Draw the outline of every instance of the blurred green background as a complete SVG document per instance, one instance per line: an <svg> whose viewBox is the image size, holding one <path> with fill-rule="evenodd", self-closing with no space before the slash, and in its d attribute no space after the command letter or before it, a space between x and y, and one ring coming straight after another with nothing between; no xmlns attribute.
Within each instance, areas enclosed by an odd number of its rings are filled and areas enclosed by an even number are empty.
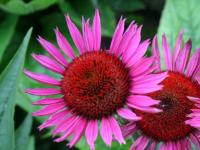
<svg viewBox="0 0 200 150"><path fill-rule="evenodd" d="M142 37L144 39L148 38L152 39L155 34L158 34L160 40L161 34L166 33L172 48L178 33L182 28L185 31L184 40L191 38L193 43L193 51L200 46L200 14L199 16L200 5L199 0L123 0L0 0L0 150L67 150L66 142L60 143L54 143L50 135L50 129L39 133L37 126L46 118L32 118L30 113L39 108L30 104L40 98L24 94L23 90L28 87L36 87L41 85L25 77L22 71L24 66L32 71L54 75L41 67L31 58L31 53L45 53L36 41L37 36L41 35L55 44L55 36L53 30L58 26L72 44L65 22L64 14L69 14L78 27L81 28L81 17L83 16L92 18L94 13L95 8L99 8L101 16L103 40L102 41L102 48L108 48L118 19L122 16L127 17L126 26L134 19L139 25L143 24ZM106 148L99 138L96 144L96 150L127 150L135 139L129 139L126 145L120 147L118 143L113 143L111 148ZM83 138L74 149L79 150L89 150Z"/></svg>

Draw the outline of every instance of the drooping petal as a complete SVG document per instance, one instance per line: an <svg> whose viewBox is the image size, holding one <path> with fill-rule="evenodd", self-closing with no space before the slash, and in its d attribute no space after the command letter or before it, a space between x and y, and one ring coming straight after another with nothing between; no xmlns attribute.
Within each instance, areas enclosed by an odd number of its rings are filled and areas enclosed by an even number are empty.
<svg viewBox="0 0 200 150"><path fill-rule="evenodd" d="M62 98L46 98L39 100L32 103L34 105L48 105L58 103L60 102L64 102L64 99Z"/></svg>
<svg viewBox="0 0 200 150"><path fill-rule="evenodd" d="M112 138L112 130L110 126L109 120L106 118L102 118L101 125L101 131L100 129L101 136L106 145L111 146Z"/></svg>
<svg viewBox="0 0 200 150"><path fill-rule="evenodd" d="M117 110L118 114L123 118L128 120L137 121L141 119L140 117L136 116L136 114L129 109L127 108L121 108Z"/></svg>
<svg viewBox="0 0 200 150"><path fill-rule="evenodd" d="M79 141L83 134L86 127L86 125L87 121L83 118L82 117L79 123L78 122L75 129L74 134L72 138L68 144L67 145L71 148L72 147Z"/></svg>
<svg viewBox="0 0 200 150"><path fill-rule="evenodd" d="M26 89L25 92L29 94L40 96L44 96L53 95L61 94L61 91L59 89L47 88L35 88L33 89Z"/></svg>
<svg viewBox="0 0 200 150"><path fill-rule="evenodd" d="M32 114L34 116L44 116L52 114L58 111L63 109L66 105L64 102L59 102L61 103L57 103L46 106L41 109L37 111Z"/></svg>
<svg viewBox="0 0 200 150"><path fill-rule="evenodd" d="M190 139L197 149L200 149L200 141L196 135L191 133L189 137L190 137Z"/></svg>
<svg viewBox="0 0 200 150"><path fill-rule="evenodd" d="M140 136L134 143L131 147L130 150L144 150L148 144L149 143L149 139L148 138L144 136Z"/></svg>
<svg viewBox="0 0 200 150"><path fill-rule="evenodd" d="M41 37L39 37L38 40L39 42L46 51L57 61L64 66L67 66L68 64L68 63L62 54L53 44L46 40Z"/></svg>
<svg viewBox="0 0 200 150"><path fill-rule="evenodd" d="M63 51L66 55L72 59L76 58L75 57L74 50L73 49L65 37L59 30L60 29L56 28L55 31L57 42L61 50L63 50Z"/></svg>
<svg viewBox="0 0 200 150"><path fill-rule="evenodd" d="M57 138L53 141L57 142L61 142L65 140L71 135L75 132L77 131L77 127L76 129L77 125L80 125L81 124L81 120L82 119L78 118L74 120L73 119L72 124L71 122L67 129L63 130L63 132L64 130L63 135L62 135L58 138Z"/></svg>
<svg viewBox="0 0 200 150"><path fill-rule="evenodd" d="M46 68L56 73L63 74L64 70L64 69L51 59L49 57L42 55L40 55L32 54L32 57L39 63Z"/></svg>
<svg viewBox="0 0 200 150"><path fill-rule="evenodd" d="M95 142L97 138L98 134L98 121L96 120L92 120L88 122L85 132L87 142L90 147L91 150L94 150L95 148Z"/></svg>
<svg viewBox="0 0 200 150"><path fill-rule="evenodd" d="M121 144L125 144L126 143L122 135L122 133L120 127L118 123L115 119L114 117L110 117L109 120L110 125L112 132L113 133L116 140Z"/></svg>
<svg viewBox="0 0 200 150"><path fill-rule="evenodd" d="M31 78L37 81L45 84L54 85L56 86L60 85L60 81L58 81L55 79L47 75L36 73L30 72L32 71L24 70L24 73Z"/></svg>
<svg viewBox="0 0 200 150"><path fill-rule="evenodd" d="M80 53L81 54L83 54L85 51L85 46L82 35L81 34L79 30L78 29L71 20L69 16L67 14L66 19L67 25L71 36L74 42Z"/></svg>
<svg viewBox="0 0 200 150"><path fill-rule="evenodd" d="M65 118L69 113L69 111L65 109L65 110L52 114L49 118L38 127L40 131L45 128L52 126L56 126L58 124L63 120L65 119Z"/></svg>
<svg viewBox="0 0 200 150"><path fill-rule="evenodd" d="M93 21L92 29L94 37L94 50L100 50L101 42L101 22L100 18L99 11L100 10L96 9L95 14Z"/></svg>
<svg viewBox="0 0 200 150"><path fill-rule="evenodd" d="M128 138L128 137L133 135L137 130L136 123L135 122L131 122L121 127L122 133L124 138Z"/></svg>
<svg viewBox="0 0 200 150"><path fill-rule="evenodd" d="M172 70L172 58L171 53L168 42L167 41L166 37L164 34L162 37L162 45L164 58L166 66L166 67L168 70Z"/></svg>

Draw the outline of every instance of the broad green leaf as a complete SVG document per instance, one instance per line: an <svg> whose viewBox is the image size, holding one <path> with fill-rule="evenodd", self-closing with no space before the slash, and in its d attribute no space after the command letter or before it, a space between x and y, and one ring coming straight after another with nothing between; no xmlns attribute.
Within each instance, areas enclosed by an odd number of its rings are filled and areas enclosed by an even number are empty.
<svg viewBox="0 0 200 150"><path fill-rule="evenodd" d="M3 4L0 4L0 9L1 9L10 13L21 15L24 15L35 12L36 11L44 9L56 3L58 1L56 0L31 0L31 1L27 3L22 0L10 0Z"/></svg>
<svg viewBox="0 0 200 150"><path fill-rule="evenodd" d="M13 118L14 116L15 96L16 91L18 82L19 82L19 78L24 64L25 56L28 45L32 31L32 29L30 29L27 33L24 39L17 52L8 65L2 73L0 77L0 127L0 145L2 150L14 150L14 144L15 146L14 139L14 122Z"/></svg>
<svg viewBox="0 0 200 150"><path fill-rule="evenodd" d="M184 33L184 38L185 42L188 38L192 38L192 42L193 52L196 48L200 47L200 18L199 11L200 9L199 0L167 0L162 15L159 28L158 31L159 39L161 39L161 34L166 33L171 48L174 47L174 44L176 40L178 33L181 29L183 29L185 34Z"/></svg>
<svg viewBox="0 0 200 150"><path fill-rule="evenodd" d="M1 63L1 59L3 54L11 39L13 34L14 34L15 27L18 19L18 17L13 15L6 15L4 20L1 21L0 26L0 44L1 42L0 47L0 61Z"/></svg>
<svg viewBox="0 0 200 150"><path fill-rule="evenodd" d="M18 129L16 130L15 135L15 150L27 150L27 149L29 142L29 135L31 130L32 124L32 118L31 114L28 114L27 116L22 123Z"/></svg>
<svg viewBox="0 0 200 150"><path fill-rule="evenodd" d="M28 138L30 139L29 140L27 150L35 150L35 138L36 137L32 136Z"/></svg>

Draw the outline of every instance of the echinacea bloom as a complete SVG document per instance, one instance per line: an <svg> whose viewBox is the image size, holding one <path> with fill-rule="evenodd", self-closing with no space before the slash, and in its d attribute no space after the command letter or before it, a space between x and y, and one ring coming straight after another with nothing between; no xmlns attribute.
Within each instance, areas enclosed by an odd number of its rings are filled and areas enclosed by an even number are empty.
<svg viewBox="0 0 200 150"><path fill-rule="evenodd" d="M35 80L44 84L51 85L51 88L43 88L27 89L26 93L39 96L61 95L59 98L48 97L32 103L36 105L45 105L42 109L33 113L34 116L50 116L39 128L40 130L54 125L53 137L58 136L54 141L59 142L66 140L71 136L71 140L67 145L71 147L77 143L85 133L87 142L91 149L95 149L95 142L98 136L99 124L101 124L100 133L102 138L106 145L111 146L113 136L120 144L125 143L118 121L117 122L115 113L127 120L137 121L141 118L130 110L130 108L135 108L142 111L155 113L161 111L153 107L158 101L144 95L144 94L158 90L163 87L158 84L165 78L166 73L155 75L150 73L156 68L152 64L154 58L144 58L144 55L147 50L149 43L149 39L141 43L141 27L138 27L133 21L124 33L124 27L125 19L120 19L113 36L109 50L102 50L100 46L101 44L101 26L99 13L97 9L96 11L91 28L89 20L82 20L82 34L67 15L66 20L68 28L74 43L79 52L79 56L75 56L74 51L70 44L57 28L55 31L58 48L51 43L41 37L37 38L39 42L46 51L50 54L51 58L43 55L33 54L33 58L44 67L62 76L59 80L53 78L44 74L34 73L27 70L24 71L26 75ZM68 58L67 60L58 49L60 48Z"/></svg>
<svg viewBox="0 0 200 150"><path fill-rule="evenodd" d="M152 114L146 113L136 110L135 113L143 119L137 122L137 125L130 123L122 128L125 130L125 136L129 136L138 131L142 134L141 135L130 148L132 150L143 150L146 148L152 150L158 148L158 144L161 143L160 150L190 150L193 143L200 150L200 129L199 131L200 123L200 57L200 49L197 49L190 59L191 47L191 39L182 47L182 40L183 32L180 32L175 45L174 50L172 55L165 35L163 35L162 40L162 46L164 58L166 69L161 69L161 62L159 50L158 46L157 35L153 40L153 54L156 58L157 73L158 72L168 71L168 76L160 83L164 85L163 89L152 93L148 94L151 98L160 100L162 102L156 107L164 111L156 114Z"/></svg>

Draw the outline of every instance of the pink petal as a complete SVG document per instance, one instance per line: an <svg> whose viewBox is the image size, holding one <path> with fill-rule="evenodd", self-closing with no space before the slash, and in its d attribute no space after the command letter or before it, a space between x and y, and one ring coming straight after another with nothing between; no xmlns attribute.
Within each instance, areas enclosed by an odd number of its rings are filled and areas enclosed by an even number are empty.
<svg viewBox="0 0 200 150"><path fill-rule="evenodd" d="M84 131L85 130L87 121L86 120L82 118L79 123L78 123L74 132L74 135L69 143L67 144L70 148L74 146L80 139L83 135Z"/></svg>
<svg viewBox="0 0 200 150"><path fill-rule="evenodd" d="M176 71L181 72L179 73L184 73L185 71L185 69L187 65L191 50L191 41L189 40L185 45L182 53L179 53L179 56L177 57L176 66Z"/></svg>
<svg viewBox="0 0 200 150"><path fill-rule="evenodd" d="M57 134L62 133L60 132L65 132L67 130L71 128L69 127L73 126L71 125L75 123L75 121L79 119L79 117L74 115L72 115L68 117L55 127L52 133L53 137L54 136Z"/></svg>
<svg viewBox="0 0 200 150"><path fill-rule="evenodd" d="M144 150L147 146L149 142L149 139L148 138L144 136L140 136L134 143L131 147L130 150Z"/></svg>
<svg viewBox="0 0 200 150"><path fill-rule="evenodd" d="M142 106L146 106L144 107L156 105L160 103L160 101L159 100L155 100L148 96L140 95L132 95L130 96L129 96L127 100L128 102L129 103L133 105Z"/></svg>
<svg viewBox="0 0 200 150"><path fill-rule="evenodd" d="M134 23L135 22L131 22L131 23L128 28L125 32L122 39L121 40L121 41L118 48L115 53L116 53L118 57L119 56L123 53L122 52L126 51L129 45L129 43L131 40L136 31L137 27Z"/></svg>
<svg viewBox="0 0 200 150"><path fill-rule="evenodd" d="M135 122L131 122L121 127L122 133L124 138L128 138L128 137L133 135L137 130L136 123Z"/></svg>
<svg viewBox="0 0 200 150"><path fill-rule="evenodd" d="M157 34L156 36L154 36L152 44L152 55L153 55L155 59L155 63L157 67L157 70L160 71L161 71L161 67L160 54L158 44Z"/></svg>
<svg viewBox="0 0 200 150"><path fill-rule="evenodd" d="M124 19L121 17L116 28L113 36L112 39L110 47L110 51L111 53L115 53L117 50L122 39L124 30L125 19Z"/></svg>
<svg viewBox="0 0 200 150"><path fill-rule="evenodd" d="M169 45L168 43L165 34L164 36L163 34L162 39L163 53L166 66L167 70L172 70L172 58L170 50Z"/></svg>
<svg viewBox="0 0 200 150"><path fill-rule="evenodd" d="M75 57L75 55L73 49L65 37L59 30L60 29L56 28L55 31L57 42L61 50L63 50L64 53L72 59L76 58Z"/></svg>
<svg viewBox="0 0 200 150"><path fill-rule="evenodd" d="M41 109L37 111L32 114L34 116L44 116L52 114L58 111L64 109L62 108L66 107L66 103L60 102L62 103L57 103L46 106Z"/></svg>
<svg viewBox="0 0 200 150"><path fill-rule="evenodd" d="M98 121L96 120L92 120L88 122L85 133L87 142L90 147L91 150L94 150L95 148L94 144L97 138L98 134Z"/></svg>
<svg viewBox="0 0 200 150"><path fill-rule="evenodd" d="M125 63L134 53L135 53L137 48L138 48L141 38L141 31L142 27L140 26L137 30L136 32L130 41L128 45L127 50L124 51L123 54L122 58Z"/></svg>
<svg viewBox="0 0 200 150"><path fill-rule="evenodd" d="M155 61L153 57L149 57L151 58L140 59L137 63L132 66L131 65L130 75L133 77L139 76L145 72L147 72L152 65L154 61Z"/></svg>
<svg viewBox="0 0 200 150"><path fill-rule="evenodd" d="M189 96L187 96L188 99L196 103L200 104L200 98Z"/></svg>
<svg viewBox="0 0 200 150"><path fill-rule="evenodd" d="M64 102L64 99L62 98L44 98L46 99L42 99L32 103L34 105L46 105L53 104L61 102Z"/></svg>
<svg viewBox="0 0 200 150"><path fill-rule="evenodd" d="M119 125L115 119L114 117L110 117L109 119L110 125L112 132L113 133L116 140L121 144L125 144L126 143L122 135L122 133Z"/></svg>
<svg viewBox="0 0 200 150"><path fill-rule="evenodd" d="M89 20L89 18L85 24L84 18L82 21L83 31L83 39L85 43L86 50L89 51L93 51L94 47L94 41L93 34L90 28Z"/></svg>
<svg viewBox="0 0 200 150"><path fill-rule="evenodd" d="M200 149L200 142L198 138L195 134L190 134L189 138L190 136L190 139L197 149Z"/></svg>
<svg viewBox="0 0 200 150"><path fill-rule="evenodd" d="M131 109L125 108L121 108L117 110L118 114L123 118L129 120L137 121L141 119L140 117L136 116L137 115L130 110Z"/></svg>
<svg viewBox="0 0 200 150"><path fill-rule="evenodd" d="M130 103L127 103L128 106L132 108L140 110L145 112L152 113L157 113L162 112L162 110L152 107L148 107L142 106L134 105Z"/></svg>
<svg viewBox="0 0 200 150"><path fill-rule="evenodd" d="M161 85L149 85L147 82L146 84L142 84L133 86L130 90L131 93L136 94L145 94L157 91L162 89L164 87Z"/></svg>
<svg viewBox="0 0 200 150"><path fill-rule="evenodd" d="M94 37L94 50L100 50L101 42L101 22L100 18L99 11L100 10L96 9L95 14L93 21L92 29Z"/></svg>
<svg viewBox="0 0 200 150"><path fill-rule="evenodd" d="M189 77L195 77L198 72L200 61L200 49L197 49L195 53L193 55L188 64L186 71L186 75Z"/></svg>
<svg viewBox="0 0 200 150"><path fill-rule="evenodd" d="M112 138L112 130L110 126L109 121L107 118L102 118L102 120L101 131L100 129L101 136L103 140L106 144L106 145L111 146Z"/></svg>
<svg viewBox="0 0 200 150"><path fill-rule="evenodd" d="M43 96L54 95L61 94L61 91L59 89L45 88L37 88L33 89L26 89L25 92L32 95Z"/></svg>
<svg viewBox="0 0 200 150"><path fill-rule="evenodd" d="M136 78L134 79L133 77L133 83L135 86L139 86L143 84L146 84L147 83L151 85L156 85L160 83L168 76L168 72L161 72L163 73L152 74L146 75L145 78L140 79Z"/></svg>
<svg viewBox="0 0 200 150"><path fill-rule="evenodd" d="M85 47L83 39L81 34L78 29L71 20L69 16L66 16L66 20L69 31L72 38L74 42L80 53L81 54L83 54L85 51Z"/></svg>
<svg viewBox="0 0 200 150"><path fill-rule="evenodd" d="M43 129L48 127L57 125L58 124L63 120L64 120L67 115L68 115L69 111L68 110L64 110L62 111L61 111L51 115L44 123L39 126L39 130L41 131Z"/></svg>
<svg viewBox="0 0 200 150"><path fill-rule="evenodd" d="M149 147L148 150L155 150L157 143L156 142L152 142Z"/></svg>
<svg viewBox="0 0 200 150"><path fill-rule="evenodd" d="M43 66L48 69L56 73L63 74L64 70L64 69L51 59L49 57L42 55L40 55L32 54L32 57Z"/></svg>
<svg viewBox="0 0 200 150"><path fill-rule="evenodd" d="M57 142L61 142L65 140L71 135L75 132L77 131L77 127L76 129L77 125L80 125L81 123L81 119L79 118L77 119L76 119L72 121L74 123L70 123L70 124L67 129L64 130L63 135L58 138L57 138L53 141Z"/></svg>
<svg viewBox="0 0 200 150"><path fill-rule="evenodd" d="M150 43L148 38L147 40L146 40L139 45L136 51L133 55L127 62L126 66L129 67L133 65L143 57L146 52L149 45Z"/></svg>
<svg viewBox="0 0 200 150"><path fill-rule="evenodd" d="M58 81L55 79L49 76L43 74L35 73L31 72L27 70L24 70L24 73L31 78L39 82L46 84L52 85L56 85L56 86L60 85L60 81Z"/></svg>
<svg viewBox="0 0 200 150"><path fill-rule="evenodd" d="M64 66L67 66L68 64L68 63L62 54L53 44L46 40L41 37L39 37L38 40L39 42L48 53L56 60L61 64Z"/></svg>
<svg viewBox="0 0 200 150"><path fill-rule="evenodd" d="M182 31L180 32L179 33L179 34L175 44L173 56L173 69L174 71L175 64L177 60L177 58L181 50L182 44L183 31Z"/></svg>

